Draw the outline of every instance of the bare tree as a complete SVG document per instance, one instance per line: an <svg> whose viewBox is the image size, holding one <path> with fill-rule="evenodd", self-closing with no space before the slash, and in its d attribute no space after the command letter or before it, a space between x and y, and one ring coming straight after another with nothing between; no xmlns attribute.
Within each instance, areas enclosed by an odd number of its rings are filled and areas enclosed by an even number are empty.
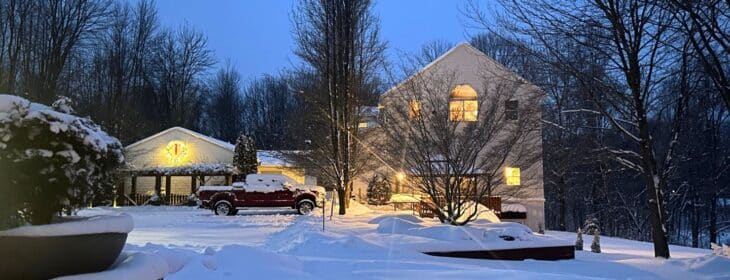
<svg viewBox="0 0 730 280"><path fill-rule="evenodd" d="M664 190L667 186L667 180L674 170L674 154L686 99L685 95L676 96L674 104L674 125L663 155L658 154L655 132L650 125L650 117L654 109L653 103L657 95L657 85L670 74L662 66L670 61L664 42L669 41L672 33L666 32L672 17L651 1L628 0L624 1L517 1L499 1L508 13L500 26L517 34L528 36L546 50L546 61L577 78L579 82L587 86L597 84L602 87L602 91L591 91L591 98L597 106L598 112L634 146L630 149L614 148L608 150L617 162L641 175L644 183L651 230L656 257L669 258L667 224ZM587 75L558 52L550 39L557 36L574 42L581 47L608 59L609 66L606 78ZM470 17L486 28L491 28L484 13L480 12L477 4L472 1L473 12Z"/></svg>
<svg viewBox="0 0 730 280"><path fill-rule="evenodd" d="M243 130L243 125L242 120L244 108L243 96L241 90L241 82L240 75L229 61L224 68L220 69L214 78L207 84L208 98L205 111L206 117L206 124L203 128L210 132L211 136L230 142L234 142Z"/></svg>
<svg viewBox="0 0 730 280"><path fill-rule="evenodd" d="M695 1L688 1L673 0L664 2L664 6L675 20L676 27L688 38L695 55L703 67L706 74L712 81L725 104L728 110L730 110L730 62L730 10L730 2L721 0Z"/></svg>
<svg viewBox="0 0 730 280"><path fill-rule="evenodd" d="M355 161L360 150L357 143L357 128L358 110L370 94L367 85L374 79L376 70L382 61L382 54L385 47L379 40L378 18L372 13L372 1L368 0L340 1L330 0L308 0L302 2L296 7L292 17L297 48L294 52L316 73L322 97L312 97L318 101L313 109L324 121L328 133L310 140L309 162L322 175L327 177L325 181L331 183L338 192L340 204L339 213L345 215L351 189L351 183L356 171ZM319 92L310 92L311 96Z"/></svg>

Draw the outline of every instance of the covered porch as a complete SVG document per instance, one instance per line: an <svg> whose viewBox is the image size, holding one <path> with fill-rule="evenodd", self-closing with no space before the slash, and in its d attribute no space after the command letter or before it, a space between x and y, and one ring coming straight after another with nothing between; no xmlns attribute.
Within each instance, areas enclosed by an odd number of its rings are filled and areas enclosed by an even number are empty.
<svg viewBox="0 0 730 280"><path fill-rule="evenodd" d="M189 205L199 186L204 185L230 185L237 174L232 166L228 164L195 164L175 167L135 168L127 168L118 172L118 182L115 189L116 197L115 201L117 205L129 205L133 206L148 205Z"/></svg>

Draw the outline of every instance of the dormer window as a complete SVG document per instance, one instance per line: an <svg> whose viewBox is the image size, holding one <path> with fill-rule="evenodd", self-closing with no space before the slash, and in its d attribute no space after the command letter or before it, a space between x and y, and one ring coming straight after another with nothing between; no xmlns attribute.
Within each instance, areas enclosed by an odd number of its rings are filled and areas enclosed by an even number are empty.
<svg viewBox="0 0 730 280"><path fill-rule="evenodd" d="M478 113L478 109L477 92L470 86L465 84L456 86L450 93L449 110L449 121L458 122L464 121L469 122L473 122L477 121Z"/></svg>

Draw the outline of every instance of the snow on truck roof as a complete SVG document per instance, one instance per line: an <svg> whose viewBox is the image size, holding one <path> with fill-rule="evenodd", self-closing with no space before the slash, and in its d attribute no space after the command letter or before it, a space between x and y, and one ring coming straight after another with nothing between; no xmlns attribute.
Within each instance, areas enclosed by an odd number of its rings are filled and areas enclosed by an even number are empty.
<svg viewBox="0 0 730 280"><path fill-rule="evenodd" d="M324 194L324 188L317 186L300 184L288 176L279 174L248 174L246 178L245 182L236 182L231 186L201 186L198 190L217 191L227 191L231 190L235 187L239 187L243 188L247 191L256 192L272 192L286 188L291 190L312 191L318 191Z"/></svg>

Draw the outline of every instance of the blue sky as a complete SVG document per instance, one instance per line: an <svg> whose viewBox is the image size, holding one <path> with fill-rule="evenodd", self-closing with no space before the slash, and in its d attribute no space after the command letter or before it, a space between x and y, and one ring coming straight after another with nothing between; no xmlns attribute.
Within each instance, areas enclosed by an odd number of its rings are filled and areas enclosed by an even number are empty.
<svg viewBox="0 0 730 280"><path fill-rule="evenodd" d="M289 16L295 1L289 0L221 0L213 1L191 0L157 0L158 15L162 26L171 27L187 24L206 34L209 42L209 47L215 51L215 55L220 63L230 58L245 79L257 77L264 74L273 74L284 68L289 68L298 62L292 51L294 47ZM456 43L466 40L466 29L458 8L462 1L446 0L376 0L374 12L380 16L382 39L388 42L388 58L396 63L399 54L418 51L424 43L438 39Z"/></svg>

